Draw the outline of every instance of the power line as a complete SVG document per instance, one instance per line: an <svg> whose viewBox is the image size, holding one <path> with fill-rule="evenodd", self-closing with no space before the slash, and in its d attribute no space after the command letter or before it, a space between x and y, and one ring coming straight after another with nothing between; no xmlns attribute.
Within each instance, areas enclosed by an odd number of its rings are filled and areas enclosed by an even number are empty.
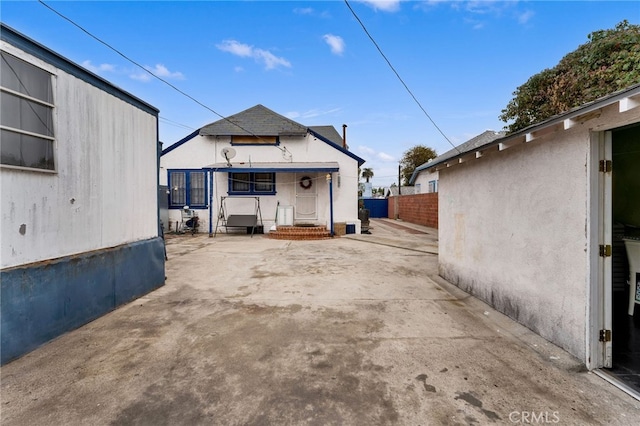
<svg viewBox="0 0 640 426"><path fill-rule="evenodd" d="M172 125L176 127L180 127L189 130L196 130L196 129L190 126L186 125L182 123L177 122L170 120L165 117L159 116L159 118L162 122Z"/></svg>
<svg viewBox="0 0 640 426"><path fill-rule="evenodd" d="M381 49L375 40L371 35L363 23L350 5L348 0L344 0L347 6L355 18L361 26L366 34L372 42L378 51L387 63L398 79L412 98L432 124L451 146L459 152L457 147L453 144L440 128L431 117L412 92L404 81L386 56Z"/></svg>
<svg viewBox="0 0 640 426"><path fill-rule="evenodd" d="M234 125L254 137L261 139L261 137L256 135L252 132L225 117L192 96L188 94L169 82L155 74L117 49L93 34L75 22L44 2L43 0L38 0L38 2L59 16L73 25L92 38L105 46L144 71L171 88L194 102L222 119ZM286 154L286 148L276 147Z"/></svg>

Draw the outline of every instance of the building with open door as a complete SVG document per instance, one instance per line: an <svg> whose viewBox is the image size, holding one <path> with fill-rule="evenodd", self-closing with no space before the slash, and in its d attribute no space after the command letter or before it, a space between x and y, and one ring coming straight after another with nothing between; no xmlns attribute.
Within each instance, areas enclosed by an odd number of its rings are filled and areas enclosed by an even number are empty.
<svg viewBox="0 0 640 426"><path fill-rule="evenodd" d="M441 276L494 307L580 359L588 368L601 372L622 388L640 393L640 330L637 319L640 315L640 305L631 304L639 277L630 275L627 245L637 237L640 226L640 84L597 100L512 134L454 153L446 153L425 165L423 171L437 170L439 178L439 271ZM629 315L629 306L634 306L634 315Z"/></svg>

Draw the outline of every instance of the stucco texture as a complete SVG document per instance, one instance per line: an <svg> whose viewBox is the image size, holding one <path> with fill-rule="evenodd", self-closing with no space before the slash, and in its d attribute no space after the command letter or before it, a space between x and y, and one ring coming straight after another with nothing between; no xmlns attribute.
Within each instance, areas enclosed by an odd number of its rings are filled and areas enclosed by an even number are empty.
<svg viewBox="0 0 640 426"><path fill-rule="evenodd" d="M559 143L544 141L516 146L501 152L487 153L484 158L461 165L454 170L440 171L439 215L440 237L440 274L444 277L577 356L583 358L585 343L587 248L586 223L588 190L587 167L590 142L576 133Z"/></svg>

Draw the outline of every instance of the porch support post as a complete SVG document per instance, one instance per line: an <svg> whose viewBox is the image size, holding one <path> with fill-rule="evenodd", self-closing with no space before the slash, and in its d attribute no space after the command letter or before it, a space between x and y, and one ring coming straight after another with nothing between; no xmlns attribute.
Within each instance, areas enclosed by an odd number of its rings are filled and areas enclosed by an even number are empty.
<svg viewBox="0 0 640 426"><path fill-rule="evenodd" d="M209 176L209 237L213 237L213 225L212 221L213 213L213 177L214 173L212 168L208 170Z"/></svg>
<svg viewBox="0 0 640 426"><path fill-rule="evenodd" d="M329 186L330 210L330 233L333 238L334 235L334 227L333 206L333 191L332 178L331 173L327 173L326 178Z"/></svg>

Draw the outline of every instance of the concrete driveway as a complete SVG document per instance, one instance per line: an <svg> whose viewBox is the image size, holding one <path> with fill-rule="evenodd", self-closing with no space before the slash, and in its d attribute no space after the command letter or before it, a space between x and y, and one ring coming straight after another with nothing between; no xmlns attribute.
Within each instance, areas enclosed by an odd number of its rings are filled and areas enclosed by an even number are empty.
<svg viewBox="0 0 640 426"><path fill-rule="evenodd" d="M385 425L576 424L638 425L640 403L582 367L573 357L437 277L437 234L432 230L388 220L371 220L372 235L353 235L322 241L291 242L246 235L184 236L169 238L166 286L46 345L2 368L1 409L2 425L183 425L201 424L230 425Z"/></svg>

